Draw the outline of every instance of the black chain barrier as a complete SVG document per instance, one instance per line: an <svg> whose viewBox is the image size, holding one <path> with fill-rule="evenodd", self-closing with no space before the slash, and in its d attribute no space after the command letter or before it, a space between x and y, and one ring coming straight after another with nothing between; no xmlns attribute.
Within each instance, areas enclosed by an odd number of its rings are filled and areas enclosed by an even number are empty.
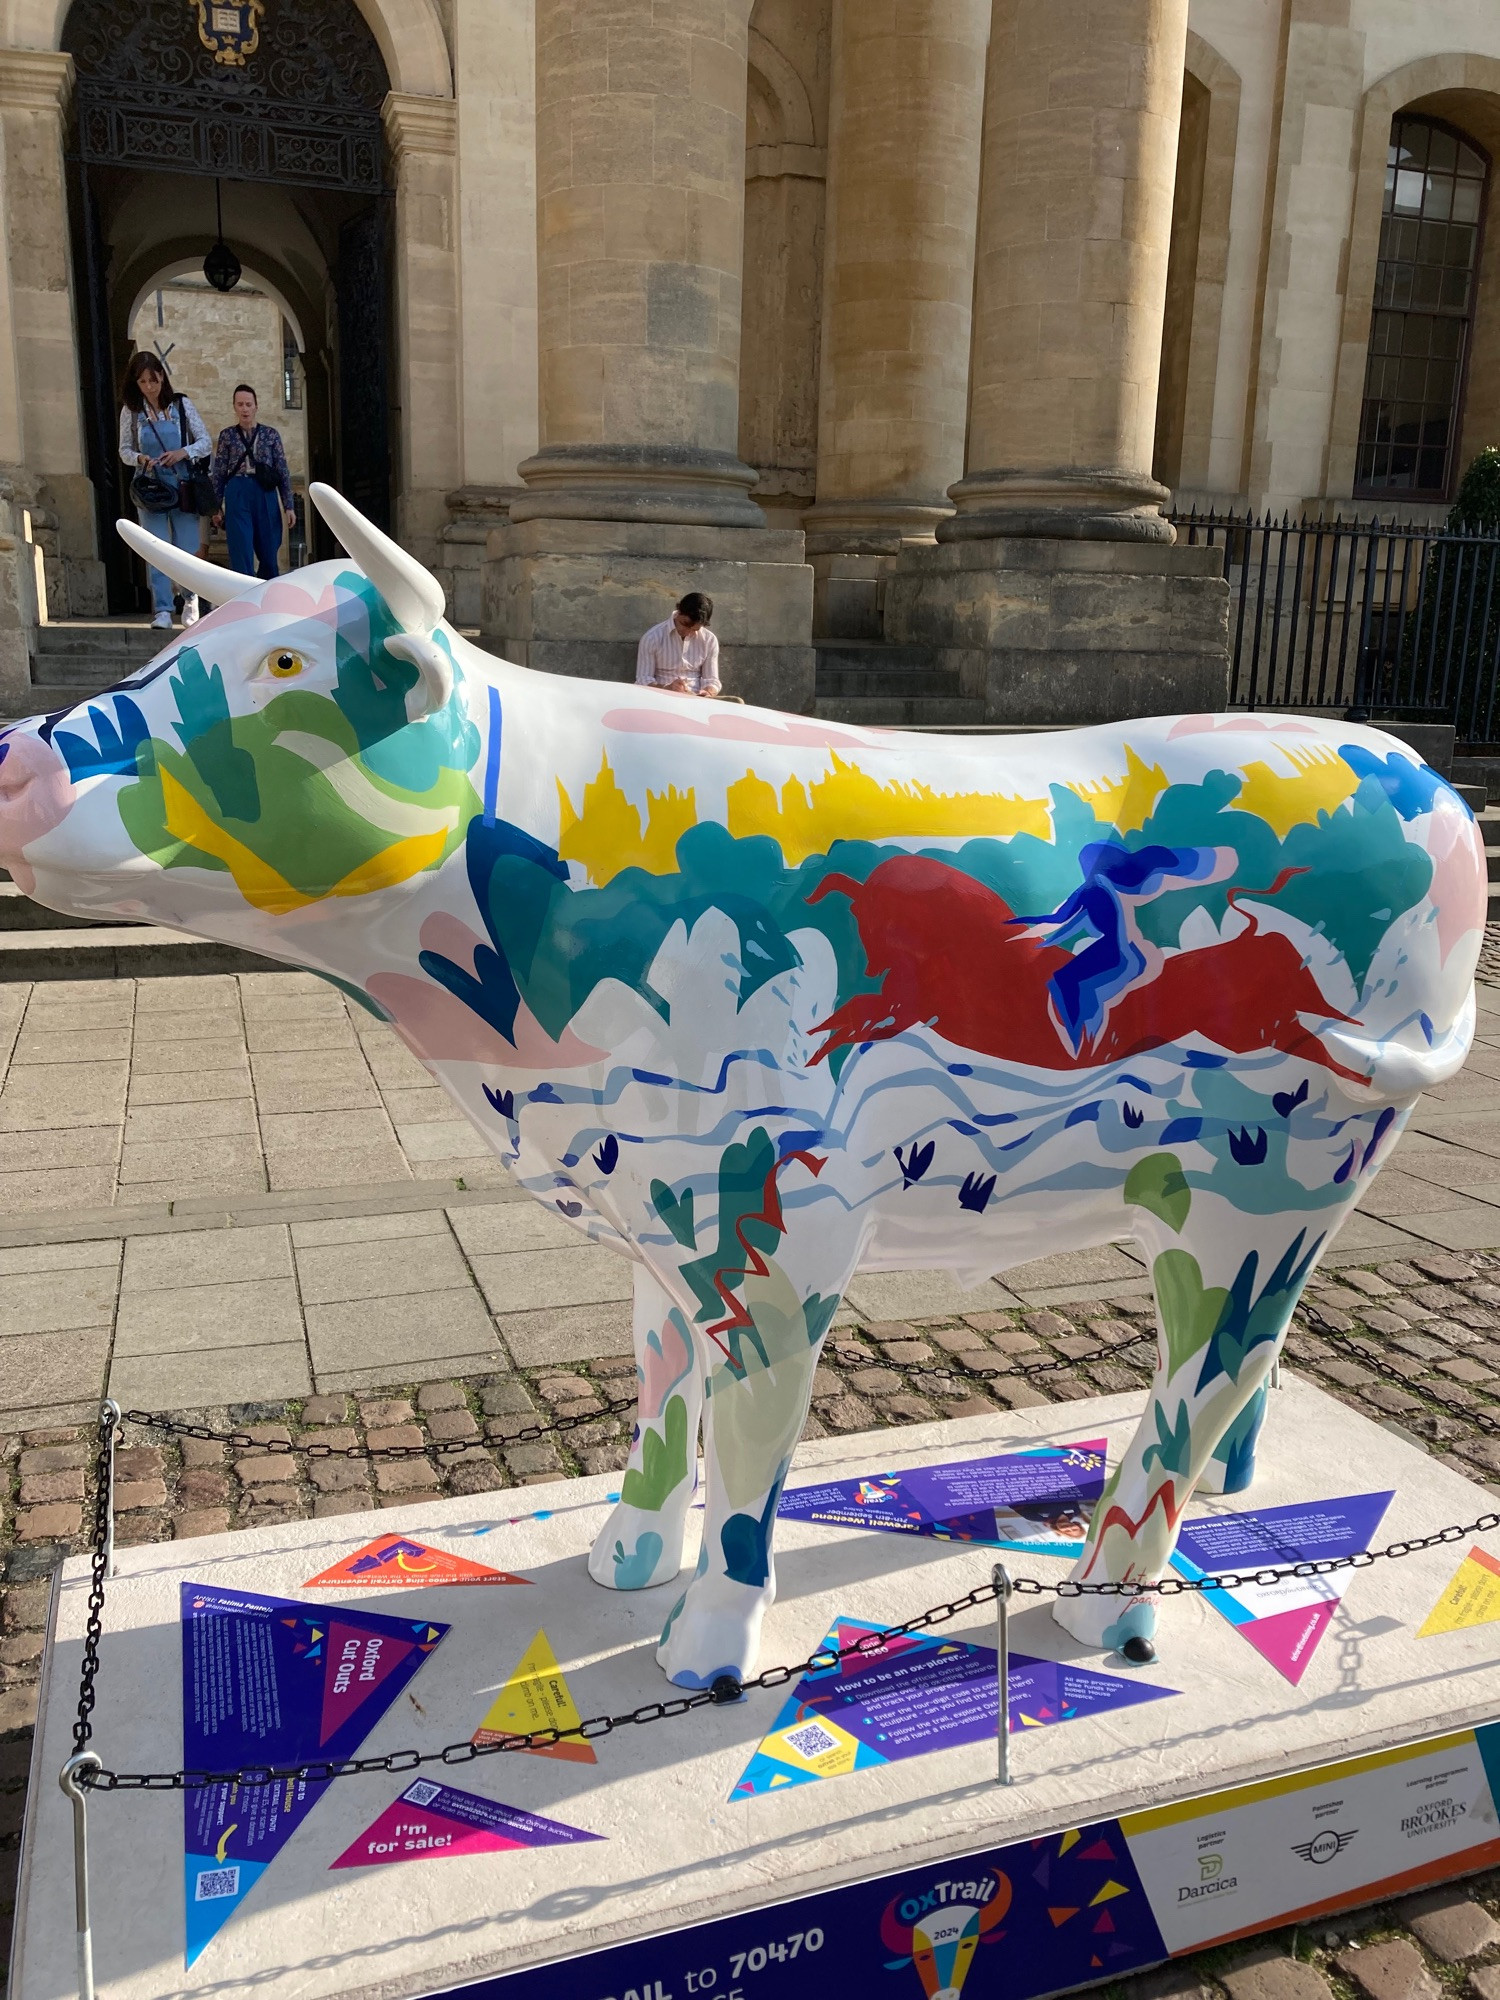
<svg viewBox="0 0 1500 2000"><path fill-rule="evenodd" d="M286 1782L321 1783L368 1773L402 1774L429 1765L461 1766L484 1757L549 1748L570 1739L595 1740L622 1728L667 1720L706 1707L737 1702L749 1692L778 1689L806 1675L835 1672L848 1657L880 1653L892 1640L925 1631L994 1602L1005 1587L992 1581L892 1626L863 1634L844 1648L820 1648L796 1664L773 1666L743 1680L725 1674L708 1689L643 1705L625 1714L594 1716L572 1726L505 1735L481 1744L466 1740L426 1752L411 1749L362 1758L220 1771L118 1772L103 1768L79 1771L76 1782L94 1791L191 1791L230 1783L256 1788ZM1166 1597L1327 1575L1409 1555L1500 1528L1500 1512L1490 1512L1467 1524L1454 1524L1423 1537L1410 1537L1350 1555L1189 1578L1169 1576L1153 1581L1088 1583L1070 1579L1011 1578L1008 1587L1014 1595ZM120 1419L108 1405L101 1418L95 1472L92 1567L77 1715L73 1731L75 1755L91 1738L109 1551L113 1447ZM360 1449L259 1441L242 1432L220 1433L154 1413L125 1411L123 1419L167 1432L286 1453L372 1457L450 1451L451 1445ZM987 1375L1049 1372L1073 1363L1036 1364L1025 1370L986 1371ZM600 1417L596 1410L586 1419L558 1419L555 1428Z"/></svg>

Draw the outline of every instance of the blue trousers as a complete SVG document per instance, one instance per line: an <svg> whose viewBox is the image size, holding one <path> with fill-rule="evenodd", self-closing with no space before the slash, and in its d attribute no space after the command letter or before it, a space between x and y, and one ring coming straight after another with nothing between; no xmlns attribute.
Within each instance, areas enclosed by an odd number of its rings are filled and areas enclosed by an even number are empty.
<svg viewBox="0 0 1500 2000"><path fill-rule="evenodd" d="M163 512L151 512L137 506L138 519L147 532L194 554L198 554L200 543L200 525L198 515L185 513L176 508ZM154 613L172 613L175 587L169 577L154 567L148 567Z"/></svg>
<svg viewBox="0 0 1500 2000"><path fill-rule="evenodd" d="M226 533L230 568L243 575L257 574L262 579L276 578L283 533L283 519L279 492L263 489L253 477L237 476L227 481L224 491Z"/></svg>

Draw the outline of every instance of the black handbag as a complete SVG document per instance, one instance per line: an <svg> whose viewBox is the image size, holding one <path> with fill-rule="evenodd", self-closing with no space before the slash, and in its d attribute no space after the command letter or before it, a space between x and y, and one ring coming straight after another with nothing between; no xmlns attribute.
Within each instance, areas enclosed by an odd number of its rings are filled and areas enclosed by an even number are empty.
<svg viewBox="0 0 1500 2000"><path fill-rule="evenodd" d="M133 500L144 510L151 513L163 513L179 507L181 503L178 483L156 467L138 467L131 479L130 488ZM136 413L133 417L134 446L138 454L140 449L140 416Z"/></svg>
<svg viewBox="0 0 1500 2000"><path fill-rule="evenodd" d="M211 478L204 472L190 466L179 479L177 506L181 512L209 517L217 511L219 504Z"/></svg>

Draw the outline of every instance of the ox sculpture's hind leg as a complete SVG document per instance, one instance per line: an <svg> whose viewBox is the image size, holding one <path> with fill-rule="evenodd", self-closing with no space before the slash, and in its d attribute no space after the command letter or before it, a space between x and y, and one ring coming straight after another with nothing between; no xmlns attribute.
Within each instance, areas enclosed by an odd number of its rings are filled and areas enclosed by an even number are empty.
<svg viewBox="0 0 1500 2000"><path fill-rule="evenodd" d="M1138 1223L1138 1235L1150 1258L1158 1312L1158 1359L1145 1414L1097 1508L1073 1577L1081 1583L1140 1583L1160 1579L1171 1556L1182 1514L1195 1488L1230 1493L1248 1485L1271 1370L1302 1288L1319 1254L1356 1196L1336 1208L1264 1217L1240 1211L1216 1196L1189 1193L1179 1174ZM1056 1599L1053 1615L1073 1637L1148 1660L1157 1622L1154 1597L1104 1594Z"/></svg>
<svg viewBox="0 0 1500 2000"><path fill-rule="evenodd" d="M634 1280L633 1333L639 1397L637 1425L618 1503L596 1540L588 1565L594 1581L615 1589L644 1589L673 1580L680 1570L687 1517L697 1483L698 1436L702 1411L702 1371L690 1326L653 1274L637 1265Z"/></svg>

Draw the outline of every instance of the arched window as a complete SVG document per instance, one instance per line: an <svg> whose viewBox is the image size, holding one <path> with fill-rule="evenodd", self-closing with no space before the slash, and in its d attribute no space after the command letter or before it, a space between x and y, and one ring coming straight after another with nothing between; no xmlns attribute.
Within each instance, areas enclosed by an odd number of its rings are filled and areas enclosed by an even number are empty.
<svg viewBox="0 0 1500 2000"><path fill-rule="evenodd" d="M1440 500L1448 496L1454 468L1488 160L1473 143L1437 120L1403 114L1392 123L1357 466L1356 491L1363 496Z"/></svg>

